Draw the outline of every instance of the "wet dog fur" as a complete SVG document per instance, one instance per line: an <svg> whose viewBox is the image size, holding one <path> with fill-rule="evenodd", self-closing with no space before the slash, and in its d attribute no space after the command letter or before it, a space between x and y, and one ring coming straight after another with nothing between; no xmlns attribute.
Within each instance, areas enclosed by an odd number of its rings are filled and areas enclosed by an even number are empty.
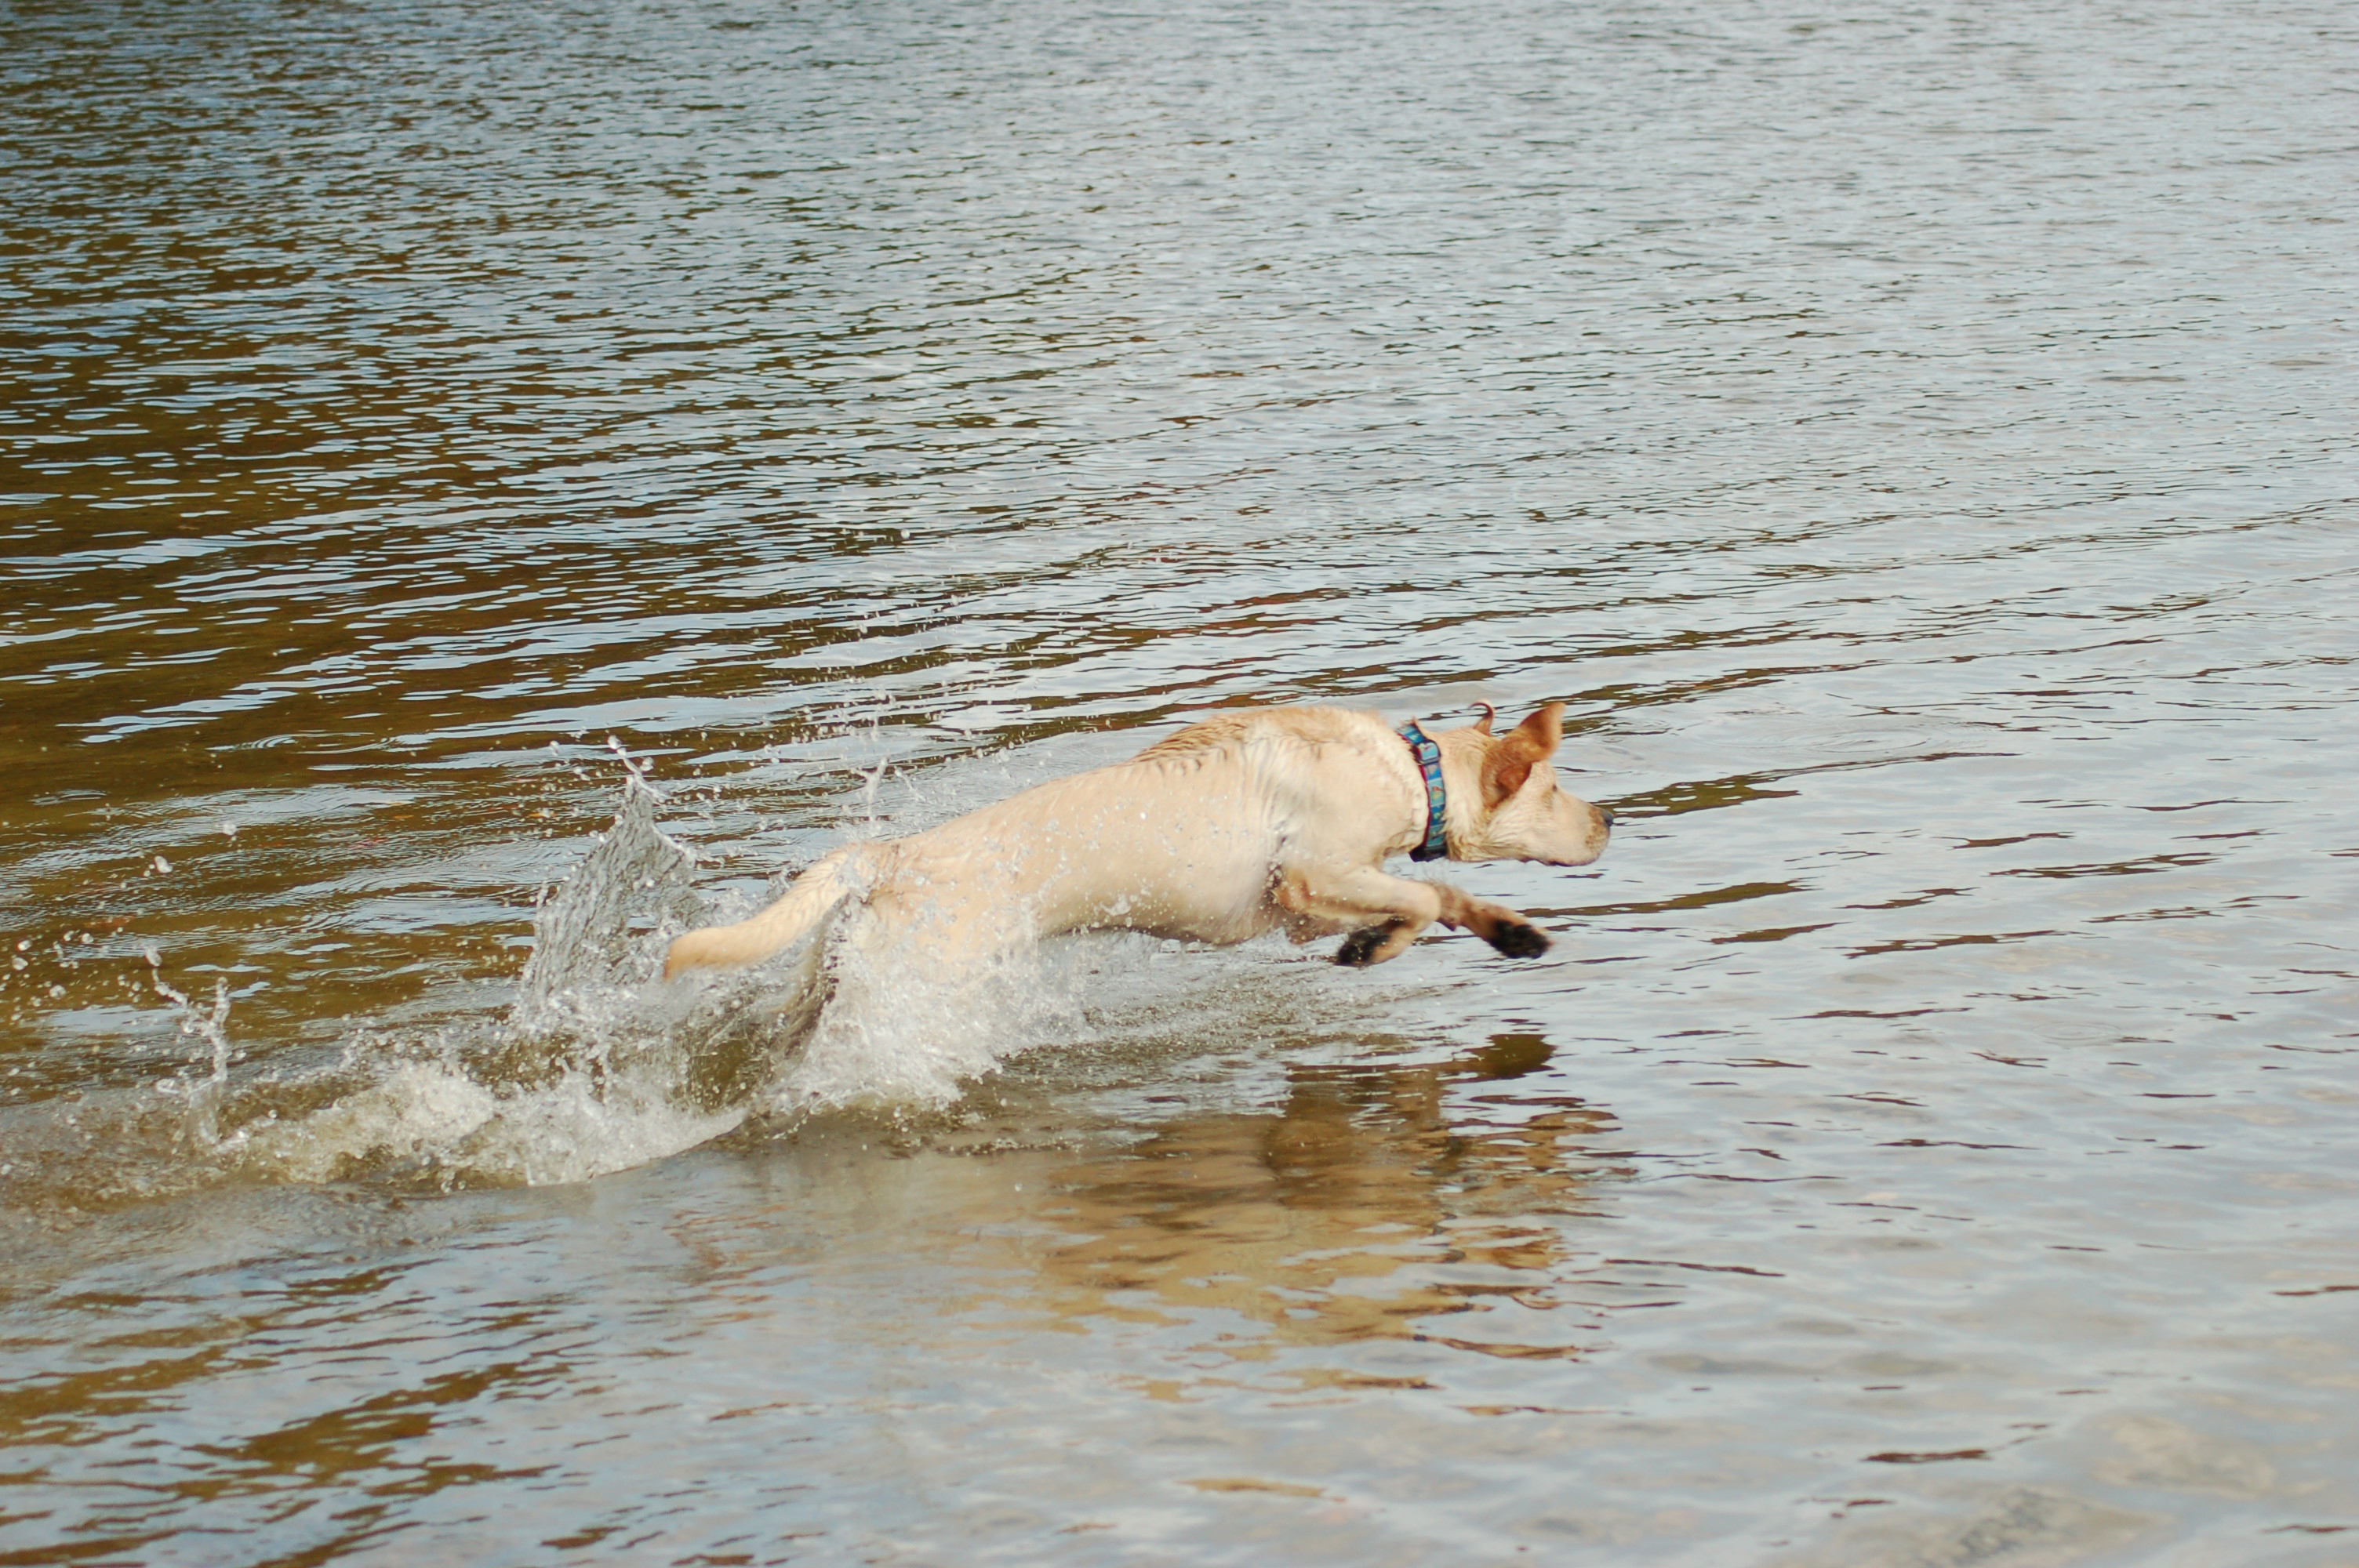
<svg viewBox="0 0 2359 1568"><path fill-rule="evenodd" d="M1400 735L1376 713L1324 708L1280 708L1224 713L1164 738L1128 761L1038 786L909 838L852 844L818 860L770 906L744 922L686 932L669 946L664 974L756 963L792 946L854 902L866 906L865 942L910 958L955 965L1067 932L1119 929L1223 946L1279 930L1298 943L1342 934L1335 961L1356 968L1394 958L1432 924L1472 932L1508 957L1538 957L1549 939L1523 914L1442 883L1388 875L1383 860L1418 846L1425 835L1429 798L1415 756ZM1561 740L1562 703L1549 703L1505 735L1494 736L1488 710L1478 723L1435 733L1445 779L1447 858L1455 860L1521 860L1568 867L1593 862L1608 842L1610 815L1559 788L1550 761Z"/></svg>

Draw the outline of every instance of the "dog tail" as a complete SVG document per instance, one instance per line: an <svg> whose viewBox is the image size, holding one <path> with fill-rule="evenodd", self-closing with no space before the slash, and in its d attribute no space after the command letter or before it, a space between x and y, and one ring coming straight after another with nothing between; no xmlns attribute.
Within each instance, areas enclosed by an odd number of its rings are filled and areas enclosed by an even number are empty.
<svg viewBox="0 0 2359 1568"><path fill-rule="evenodd" d="M866 846L853 845L829 854L802 873L781 897L752 918L732 925L701 928L683 934L669 946L663 977L670 980L688 969L710 967L740 967L759 961L788 947L823 923L845 900L866 891Z"/></svg>

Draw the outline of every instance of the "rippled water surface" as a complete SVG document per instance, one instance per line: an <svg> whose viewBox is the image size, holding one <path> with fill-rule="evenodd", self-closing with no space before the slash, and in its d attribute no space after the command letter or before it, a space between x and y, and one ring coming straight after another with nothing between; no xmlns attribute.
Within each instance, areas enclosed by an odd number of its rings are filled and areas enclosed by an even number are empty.
<svg viewBox="0 0 2359 1568"><path fill-rule="evenodd" d="M287 3L0 3L0 1563L2320 1563L2359 1554L2359 819L2354 819L2354 41L2343 5L1276 4ZM1277 943L1223 951L1093 937L948 998L854 975L815 1022L779 977L669 992L647 978L666 932L738 909L844 837L922 827L1242 703L1321 701L1435 718L1567 700L1569 782L1621 817L1595 868L1455 867L1461 886L1535 913L1558 946L1528 964L1439 935L1364 973Z"/></svg>

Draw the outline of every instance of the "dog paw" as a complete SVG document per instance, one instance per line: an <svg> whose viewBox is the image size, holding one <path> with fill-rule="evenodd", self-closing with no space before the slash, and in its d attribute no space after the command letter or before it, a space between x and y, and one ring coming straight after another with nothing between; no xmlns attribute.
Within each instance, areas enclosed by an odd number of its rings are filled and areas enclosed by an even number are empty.
<svg viewBox="0 0 2359 1568"><path fill-rule="evenodd" d="M1354 931L1346 937L1335 954L1335 963L1347 967L1365 967L1376 960L1377 952L1386 943L1390 934L1388 927L1374 926Z"/></svg>
<svg viewBox="0 0 2359 1568"><path fill-rule="evenodd" d="M1535 957L1548 951L1551 945L1550 938L1531 924L1501 922L1489 938L1490 944L1503 956L1520 958Z"/></svg>

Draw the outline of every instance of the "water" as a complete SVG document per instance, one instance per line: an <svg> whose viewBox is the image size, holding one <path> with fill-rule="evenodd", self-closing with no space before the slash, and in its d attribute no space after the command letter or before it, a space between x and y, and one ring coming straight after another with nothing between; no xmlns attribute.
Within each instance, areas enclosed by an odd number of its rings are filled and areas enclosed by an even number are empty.
<svg viewBox="0 0 2359 1568"><path fill-rule="evenodd" d="M0 752L8 968L0 973L0 1556L10 1562L2342 1563L2359 1547L2359 1212L2354 864L2351 20L2340 6L1293 5L128 4L2 6ZM1427 716L1568 700L1570 782L1622 819L1596 868L1461 867L1462 886L1539 914L1559 946L1527 965L1444 937L1364 974L1277 943L1214 954L1114 937L1066 944L949 999L854 974L816 1019L786 972L685 993L645 982L666 933L741 909L845 836L918 827L1243 702L1330 701Z"/></svg>

